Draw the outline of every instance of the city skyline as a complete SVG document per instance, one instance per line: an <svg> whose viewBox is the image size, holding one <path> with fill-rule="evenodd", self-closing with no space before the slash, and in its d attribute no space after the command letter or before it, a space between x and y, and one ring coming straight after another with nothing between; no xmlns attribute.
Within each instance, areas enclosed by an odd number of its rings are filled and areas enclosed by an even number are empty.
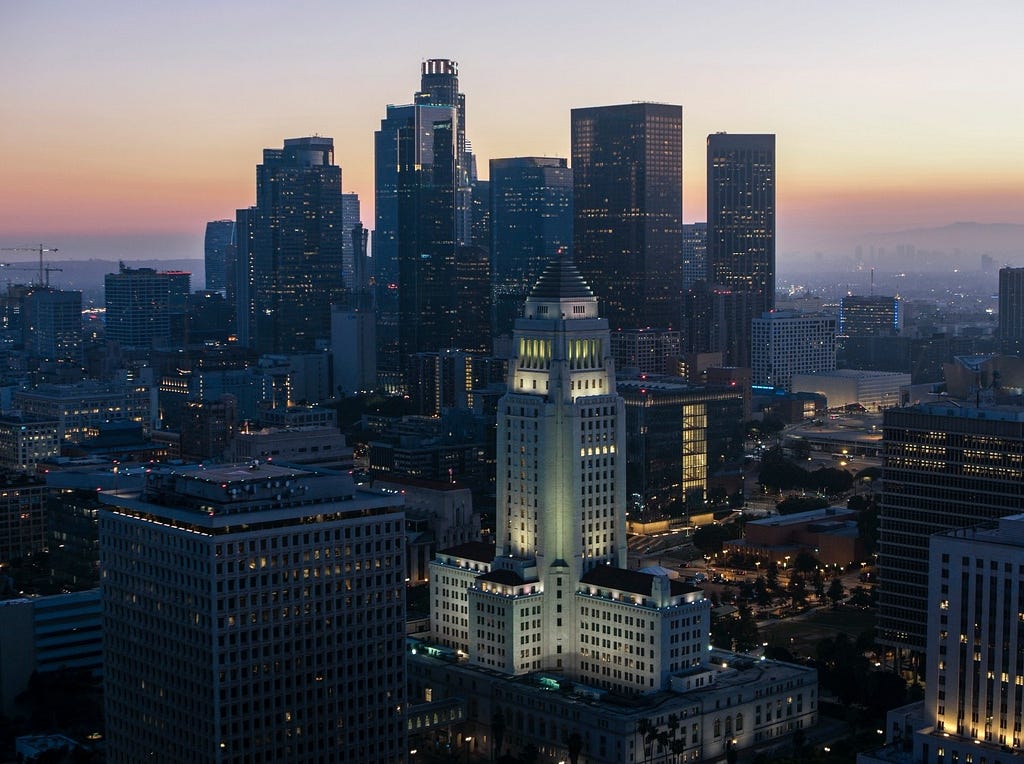
<svg viewBox="0 0 1024 764"><path fill-rule="evenodd" d="M365 224L373 215L373 132L387 103L409 103L409 82L426 58L445 57L460 62L461 89L473 103L467 130L483 175L490 157L569 156L569 109L648 100L683 105L684 223L704 221L704 141L711 132L778 134L778 252L826 250L861 234L962 221L1024 223L1024 150L1015 138L1022 107L1009 94L1024 65L1014 35L1024 10L1008 3L993 3L971 15L952 2L928 6L928 13L867 2L851 8L737 5L728 10L656 4L628 25L611 5L591 8L581 28L577 2L551 7L530 2L515 9L459 6L456 25L438 25L427 9L404 4L397 27L378 9L309 2L287 13L268 6L200 5L131 9L104 3L85 10L55 3L8 5L0 12L0 58L9 73L0 146L7 181L0 193L0 242L9 247L43 241L71 259L95 256L201 257L204 224L252 203L251 170L262 148L288 138L317 134L334 138L345 191L360 194ZM388 30L386 52L372 30ZM317 23L286 23L291 15Z"/></svg>

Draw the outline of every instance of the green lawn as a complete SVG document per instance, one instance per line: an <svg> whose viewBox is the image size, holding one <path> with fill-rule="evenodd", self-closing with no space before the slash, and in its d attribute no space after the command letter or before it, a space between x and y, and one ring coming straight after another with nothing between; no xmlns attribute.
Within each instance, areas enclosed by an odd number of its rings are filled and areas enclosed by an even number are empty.
<svg viewBox="0 0 1024 764"><path fill-rule="evenodd" d="M763 640L784 647L797 655L814 655L815 648L819 640L834 636L838 633L844 633L854 640L863 632L874 628L876 615L874 611L848 608L834 610L830 609L819 609L804 619L795 621L783 620L766 624L760 631Z"/></svg>

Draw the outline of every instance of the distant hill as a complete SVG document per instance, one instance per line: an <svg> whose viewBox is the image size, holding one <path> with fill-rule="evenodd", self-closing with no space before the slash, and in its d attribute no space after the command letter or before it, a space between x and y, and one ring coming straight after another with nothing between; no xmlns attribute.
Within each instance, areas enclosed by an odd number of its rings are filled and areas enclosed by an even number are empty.
<svg viewBox="0 0 1024 764"><path fill-rule="evenodd" d="M1024 224L957 222L945 226L902 230L901 231L868 233L858 237L854 243L863 246L879 246L894 247L902 245L910 245L916 249L951 254L958 250L966 254L979 254L1024 256Z"/></svg>

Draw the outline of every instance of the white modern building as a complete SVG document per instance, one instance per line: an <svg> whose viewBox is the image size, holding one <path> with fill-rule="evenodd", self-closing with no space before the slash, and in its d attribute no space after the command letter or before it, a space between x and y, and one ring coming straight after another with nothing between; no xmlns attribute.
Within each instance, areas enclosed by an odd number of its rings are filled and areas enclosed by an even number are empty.
<svg viewBox="0 0 1024 764"><path fill-rule="evenodd" d="M911 385L911 375L907 373L846 369L806 374L794 374L791 379L790 388L791 392L810 392L825 395L829 408L838 408L853 404L859 404L870 411L875 411L900 405L902 398L901 391Z"/></svg>
<svg viewBox="0 0 1024 764"><path fill-rule="evenodd" d="M836 317L820 314L804 314L794 311L775 311L765 313L752 321L752 345L751 352L752 380L754 385L773 387L791 391L790 385L793 375L834 371L836 367Z"/></svg>
<svg viewBox="0 0 1024 764"><path fill-rule="evenodd" d="M405 762L404 522L400 497L359 491L348 476L254 462L239 465L153 469L142 490L104 492L100 520L107 753L107 761L124 764L149 759L223 764L257 762Z"/></svg>
<svg viewBox="0 0 1024 764"><path fill-rule="evenodd" d="M1022 756L1024 708L1024 521L1022 513L976 526L949 531L930 537L928 634L924 701L889 712L886 748L859 756L864 764L893 761L898 752L906 762L937 763L1011 764Z"/></svg>
<svg viewBox="0 0 1024 764"><path fill-rule="evenodd" d="M724 755L729 747L754 745L755 718L775 735L811 726L816 718L816 674L813 669L764 663L753 673L729 668L730 657L710 653L710 603L703 593L663 568L628 570L626 555L625 413L623 399L616 392L607 321L599 316L597 301L570 261L552 261L526 302L524 317L516 320L507 394L498 403L496 546L470 543L439 551L429 569L434 639L461 660L438 671L435 657L416 655L409 660L416 701L455 696L470 682L475 688L467 716L477 740L489 740L491 719L483 705L518 720L507 740L536 745L549 755L563 754L570 730L583 736L587 762L644 762L644 743L634 740L638 719L650 717L663 727L686 716L679 761L695 761ZM755 706L774 707L788 696L789 716L778 726L755 714ZM629 716L600 702L611 695L634 699ZM715 700L708 687L719 682L731 688ZM548 695L532 699L531 687L548 688ZM792 690L801 687L798 713ZM584 710L582 696L596 704ZM573 691L549 692L571 684Z"/></svg>

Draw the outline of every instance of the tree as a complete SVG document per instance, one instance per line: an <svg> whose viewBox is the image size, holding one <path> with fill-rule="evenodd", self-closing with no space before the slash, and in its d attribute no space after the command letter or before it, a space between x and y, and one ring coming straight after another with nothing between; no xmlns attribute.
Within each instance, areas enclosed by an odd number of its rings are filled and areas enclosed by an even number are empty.
<svg viewBox="0 0 1024 764"><path fill-rule="evenodd" d="M807 487L833 496L849 490L853 484L853 476L850 472L832 467L817 469L809 475Z"/></svg>
<svg viewBox="0 0 1024 764"><path fill-rule="evenodd" d="M726 524L710 524L699 527L693 532L692 543L702 554L713 554L722 552L724 541L739 538L742 532L741 526L735 523Z"/></svg>
<svg viewBox="0 0 1024 764"><path fill-rule="evenodd" d="M774 591L778 589L779 582L778 575L778 567L776 561L771 561L768 566L765 579L768 588Z"/></svg>
<svg viewBox="0 0 1024 764"><path fill-rule="evenodd" d="M786 515L815 510L827 507L829 503L826 499L816 496L791 496L779 502L776 506L776 511L781 515Z"/></svg>
<svg viewBox="0 0 1024 764"><path fill-rule="evenodd" d="M825 598L825 594L824 577L820 569L815 569L811 575L811 582L814 589L815 596L819 602Z"/></svg>
<svg viewBox="0 0 1024 764"><path fill-rule="evenodd" d="M812 554L805 550L797 554L793 562L794 569L797 573L808 574L817 570L820 565L820 561Z"/></svg>
<svg viewBox="0 0 1024 764"><path fill-rule="evenodd" d="M740 608L740 616L735 622L733 633L734 649L740 652L749 652L758 646L761 642L759 630L750 608L745 605Z"/></svg>
<svg viewBox="0 0 1024 764"><path fill-rule="evenodd" d="M763 576L758 576L754 581L752 585L752 597L760 607L765 607L771 603L771 597L768 592L768 586Z"/></svg>
<svg viewBox="0 0 1024 764"><path fill-rule="evenodd" d="M826 595L831 601L834 608L838 606L838 604L843 598L845 594L845 590L841 580L838 577L833 579L826 593Z"/></svg>
<svg viewBox="0 0 1024 764"><path fill-rule="evenodd" d="M787 588L787 592L792 602L793 608L806 601L807 593L805 579L800 575L796 573L791 575L789 584Z"/></svg>

